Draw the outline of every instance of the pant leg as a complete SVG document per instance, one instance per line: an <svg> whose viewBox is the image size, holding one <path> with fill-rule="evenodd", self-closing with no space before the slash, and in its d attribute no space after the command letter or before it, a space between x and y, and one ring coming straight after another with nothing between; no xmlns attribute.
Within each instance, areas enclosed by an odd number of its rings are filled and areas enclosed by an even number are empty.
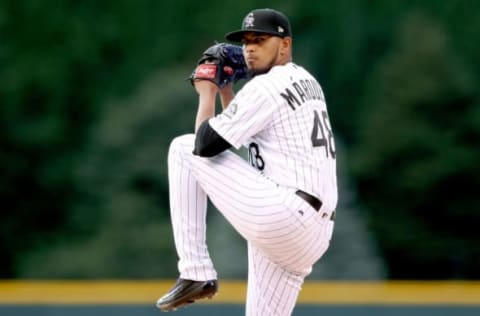
<svg viewBox="0 0 480 316"><path fill-rule="evenodd" d="M184 135L173 140L169 152L168 163L172 222L176 247L179 258L179 268L181 277L199 280L216 278L216 274L207 249L205 237L206 227L206 200L207 196L233 227L250 243L263 251L271 261L290 271L303 273L311 270L311 266L329 246L324 227L325 223L307 203L294 194L294 189L280 187L252 167L242 158L228 150L212 158L204 158L192 155L195 135Z"/></svg>
<svg viewBox="0 0 480 316"><path fill-rule="evenodd" d="M328 248L333 231L333 221L327 218L315 217L308 217L296 228L296 232L290 235L291 241L282 244L270 243L255 244L248 241L248 282L246 316L291 316L305 278L311 273L313 265L321 258ZM301 209L306 213L316 214L300 200L294 209Z"/></svg>
<svg viewBox="0 0 480 316"><path fill-rule="evenodd" d="M184 159L179 159L179 144L170 147L168 162L169 195L171 219L176 249L179 257L178 268L181 278L193 280L211 280L217 278L217 274L211 261L206 242L206 227L205 223L207 214L207 196L205 192L196 180Z"/></svg>
<svg viewBox="0 0 480 316"><path fill-rule="evenodd" d="M171 219L174 234L175 244L179 258L178 268L182 278L197 280L205 280L218 278L209 254L206 243L206 226L207 194L215 205L242 236L248 239L254 239L258 231L256 227L258 223L271 221L271 216L265 213L261 220L256 218L263 210L268 210L271 204L280 204L281 195L275 189L275 184L267 180L256 170L249 165L245 160L231 152L227 151L213 158L203 158L192 154L195 135L184 135L174 139L170 146L168 158L169 186ZM264 203L263 209L258 203Z"/></svg>
<svg viewBox="0 0 480 316"><path fill-rule="evenodd" d="M287 316L291 315L295 306L302 285L304 281L305 275L290 271L270 259L264 254L262 250L249 243L248 245L249 265L247 295L246 316Z"/></svg>

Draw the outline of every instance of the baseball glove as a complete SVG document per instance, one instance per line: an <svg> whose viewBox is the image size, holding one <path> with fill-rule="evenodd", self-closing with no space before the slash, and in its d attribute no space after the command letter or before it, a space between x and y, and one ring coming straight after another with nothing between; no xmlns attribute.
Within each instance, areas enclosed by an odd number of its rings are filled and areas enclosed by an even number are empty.
<svg viewBox="0 0 480 316"><path fill-rule="evenodd" d="M217 43L204 51L202 56L197 63L197 67L196 68L188 79L192 85L195 80L207 80L211 81L221 88L232 82L234 83L239 80L247 78L247 70L243 55L242 49L240 46L224 43Z"/></svg>

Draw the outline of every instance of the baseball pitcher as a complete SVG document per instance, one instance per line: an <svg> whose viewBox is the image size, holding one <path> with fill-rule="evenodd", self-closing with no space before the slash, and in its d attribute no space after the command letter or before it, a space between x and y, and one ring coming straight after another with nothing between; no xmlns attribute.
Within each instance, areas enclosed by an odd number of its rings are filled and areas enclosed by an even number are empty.
<svg viewBox="0 0 480 316"><path fill-rule="evenodd" d="M291 316L304 280L329 246L333 230L337 201L336 153L333 133L322 88L314 77L305 69L292 61L292 34L289 20L283 13L270 9L256 9L246 14L240 30L226 34L226 40L243 45L219 43L206 50L191 76L191 82L199 96L195 133L174 138L170 146L168 160L171 218L178 257L179 278L171 290L157 301L157 307L163 311L169 311L204 298L211 298L219 291L218 276L206 245L206 225L207 197L248 244L248 281L246 303L246 316ZM248 162L230 150L243 146L248 147L249 157ZM248 80L235 96L233 90L233 83L244 78ZM223 107L221 114L214 113L217 96Z"/></svg>

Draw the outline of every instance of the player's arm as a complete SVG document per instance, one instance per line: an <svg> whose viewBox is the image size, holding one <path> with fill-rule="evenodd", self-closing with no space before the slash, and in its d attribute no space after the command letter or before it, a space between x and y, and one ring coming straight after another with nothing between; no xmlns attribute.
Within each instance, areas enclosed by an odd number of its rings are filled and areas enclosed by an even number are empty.
<svg viewBox="0 0 480 316"><path fill-rule="evenodd" d="M212 82L204 80L194 82L194 85L199 95L199 102L195 124L196 134L195 147L193 153L203 157L212 157L231 147L231 145L226 141L209 125L208 120L215 115L215 104L218 87Z"/></svg>
<svg viewBox="0 0 480 316"><path fill-rule="evenodd" d="M194 82L194 86L199 96L199 100L197 112L195 122L195 133L202 123L215 115L215 104L218 88L215 84L209 81L205 80L198 80Z"/></svg>
<svg viewBox="0 0 480 316"><path fill-rule="evenodd" d="M232 146L214 130L207 121L215 115L216 94L219 94L223 109L227 108L229 104L234 98L233 84L239 80L247 78L247 68L243 56L242 47L235 45L220 43L210 47L205 51L196 68L190 77L190 81L199 95L199 105L195 121L195 130L196 136L195 147L193 153L200 156L209 157L214 156Z"/></svg>
<svg viewBox="0 0 480 316"><path fill-rule="evenodd" d="M229 83L224 87L220 89L219 88L219 93L222 106L222 107L224 110L228 107L229 103L233 100L234 96L235 96L232 83Z"/></svg>

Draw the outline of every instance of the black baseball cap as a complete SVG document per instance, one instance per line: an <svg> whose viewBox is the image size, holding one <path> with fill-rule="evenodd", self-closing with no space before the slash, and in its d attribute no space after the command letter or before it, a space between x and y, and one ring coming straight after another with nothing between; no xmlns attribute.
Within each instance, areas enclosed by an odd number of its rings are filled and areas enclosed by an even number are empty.
<svg viewBox="0 0 480 316"><path fill-rule="evenodd" d="M244 33L251 32L256 32L269 34L281 37L291 37L291 27L288 18L282 13L272 9L266 8L264 9L257 9L248 13L243 20L241 30L234 31L226 34L225 38L230 41L235 42L241 42Z"/></svg>

